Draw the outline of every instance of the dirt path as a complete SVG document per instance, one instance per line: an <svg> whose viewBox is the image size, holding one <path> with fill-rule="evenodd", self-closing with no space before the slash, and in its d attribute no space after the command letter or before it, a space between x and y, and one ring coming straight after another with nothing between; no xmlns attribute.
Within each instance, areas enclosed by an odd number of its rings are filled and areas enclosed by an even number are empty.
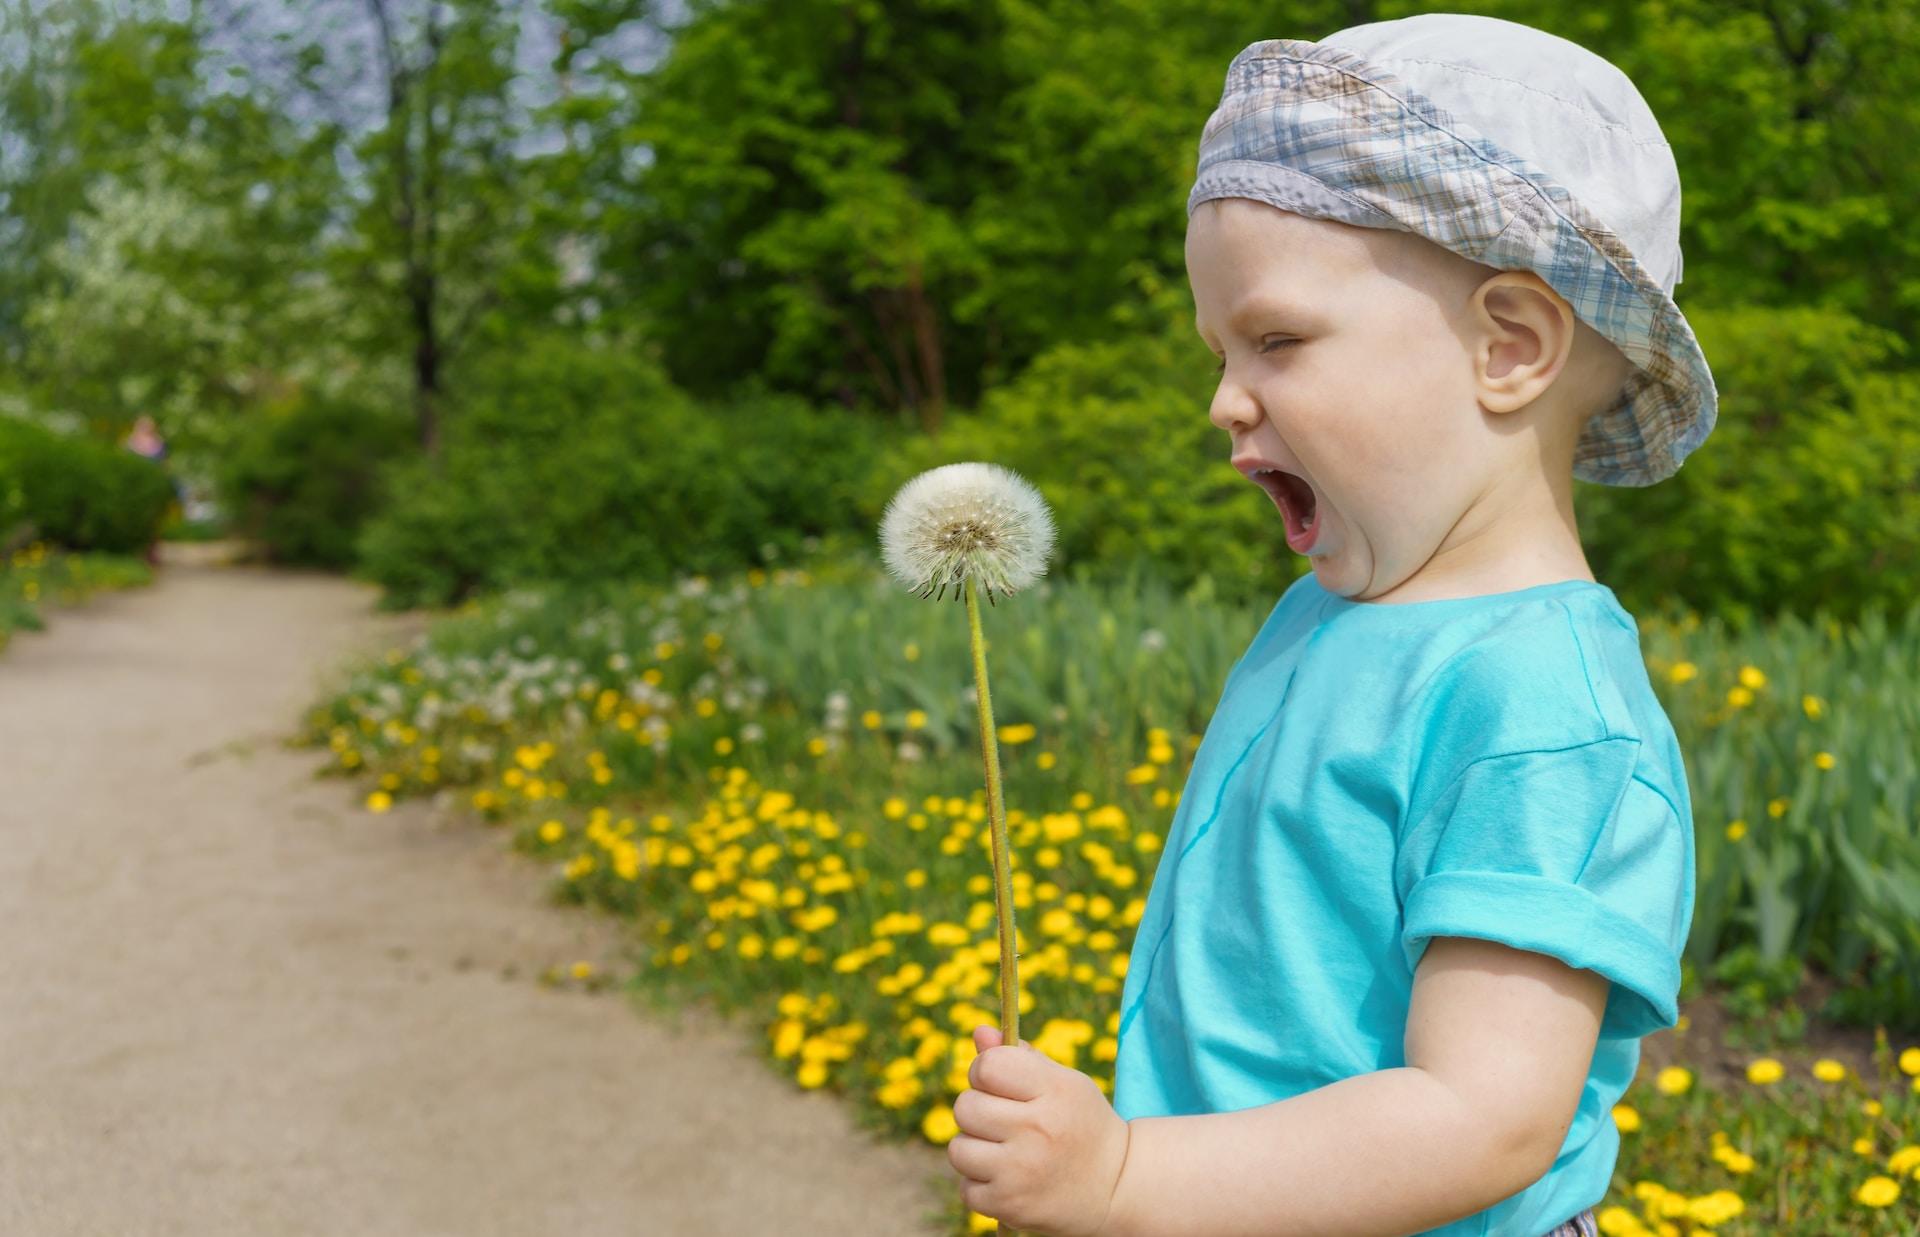
<svg viewBox="0 0 1920 1237"><path fill-rule="evenodd" d="M929 1235L949 1168L939 1148L876 1144L831 1095L800 1092L756 1061L751 1031L700 1008L671 1025L614 996L544 988L540 970L579 959L621 967L616 922L543 904L544 869L504 849L504 836L411 802L379 817L358 809L365 787L309 778L322 756L278 746L337 654L415 626L371 611L371 590L331 576L170 565L154 587L55 613L46 634L21 633L0 659L0 1229L11 1237L191 1235L744 1237L779 1233Z"/></svg>

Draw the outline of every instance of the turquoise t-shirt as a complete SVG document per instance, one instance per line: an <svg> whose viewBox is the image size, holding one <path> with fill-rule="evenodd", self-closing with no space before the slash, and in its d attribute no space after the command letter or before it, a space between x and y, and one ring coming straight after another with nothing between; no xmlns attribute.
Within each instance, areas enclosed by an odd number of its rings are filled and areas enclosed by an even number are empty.
<svg viewBox="0 0 1920 1237"><path fill-rule="evenodd" d="M1544 953L1611 979L1602 1028L1576 1116L1551 1170L1517 1195L1430 1232L1453 1237L1537 1237L1605 1197L1620 1146L1611 1110L1635 1075L1642 1036L1676 1023L1680 957L1695 903L1691 804L1677 739L1647 677L1636 624L1605 585L1574 579L1498 594L1397 604L1354 601L1329 592L1309 573L1287 589L1227 678L1184 788L1139 922L1122 993L1113 1104L1123 1118L1227 1112L1275 1102L1359 1074L1401 1066L1414 968L1432 936L1468 936Z"/></svg>

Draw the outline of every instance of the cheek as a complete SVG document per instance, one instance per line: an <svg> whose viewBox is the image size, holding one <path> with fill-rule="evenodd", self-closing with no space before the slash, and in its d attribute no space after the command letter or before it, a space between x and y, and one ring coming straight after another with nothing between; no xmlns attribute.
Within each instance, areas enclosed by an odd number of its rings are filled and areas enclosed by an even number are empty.
<svg viewBox="0 0 1920 1237"><path fill-rule="evenodd" d="M1355 509L1408 517L1422 509L1422 499L1435 489L1443 474L1457 467L1462 449L1460 393L1449 386L1461 380L1428 352L1414 350L1391 357L1354 358L1345 371L1352 378L1336 396L1321 406L1329 411L1312 419L1329 490L1336 500Z"/></svg>

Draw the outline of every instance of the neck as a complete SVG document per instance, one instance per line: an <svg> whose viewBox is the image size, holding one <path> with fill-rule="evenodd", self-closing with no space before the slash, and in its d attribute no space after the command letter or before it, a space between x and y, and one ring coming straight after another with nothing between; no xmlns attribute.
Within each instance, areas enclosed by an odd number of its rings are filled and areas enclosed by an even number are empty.
<svg viewBox="0 0 1920 1237"><path fill-rule="evenodd" d="M1392 589L1369 600L1373 602L1400 603L1506 592L1571 579L1595 579L1580 541L1573 506L1571 460L1552 460L1544 471L1535 459L1530 466L1508 470L1461 517L1426 564Z"/></svg>

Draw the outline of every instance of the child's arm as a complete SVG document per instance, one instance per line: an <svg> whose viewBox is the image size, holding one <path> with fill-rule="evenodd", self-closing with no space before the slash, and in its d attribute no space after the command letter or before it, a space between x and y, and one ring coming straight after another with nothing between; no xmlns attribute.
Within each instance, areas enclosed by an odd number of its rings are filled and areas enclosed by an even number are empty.
<svg viewBox="0 0 1920 1237"><path fill-rule="evenodd" d="M1474 938L1434 937L1416 969L1406 1036L1405 1066L1353 1076L1276 1103L1230 1113L1135 1119L1104 1237L1252 1237L1269 1234L1404 1237L1474 1213L1522 1190L1547 1172L1563 1143L1590 1068L1609 987L1606 977L1547 956Z"/></svg>

